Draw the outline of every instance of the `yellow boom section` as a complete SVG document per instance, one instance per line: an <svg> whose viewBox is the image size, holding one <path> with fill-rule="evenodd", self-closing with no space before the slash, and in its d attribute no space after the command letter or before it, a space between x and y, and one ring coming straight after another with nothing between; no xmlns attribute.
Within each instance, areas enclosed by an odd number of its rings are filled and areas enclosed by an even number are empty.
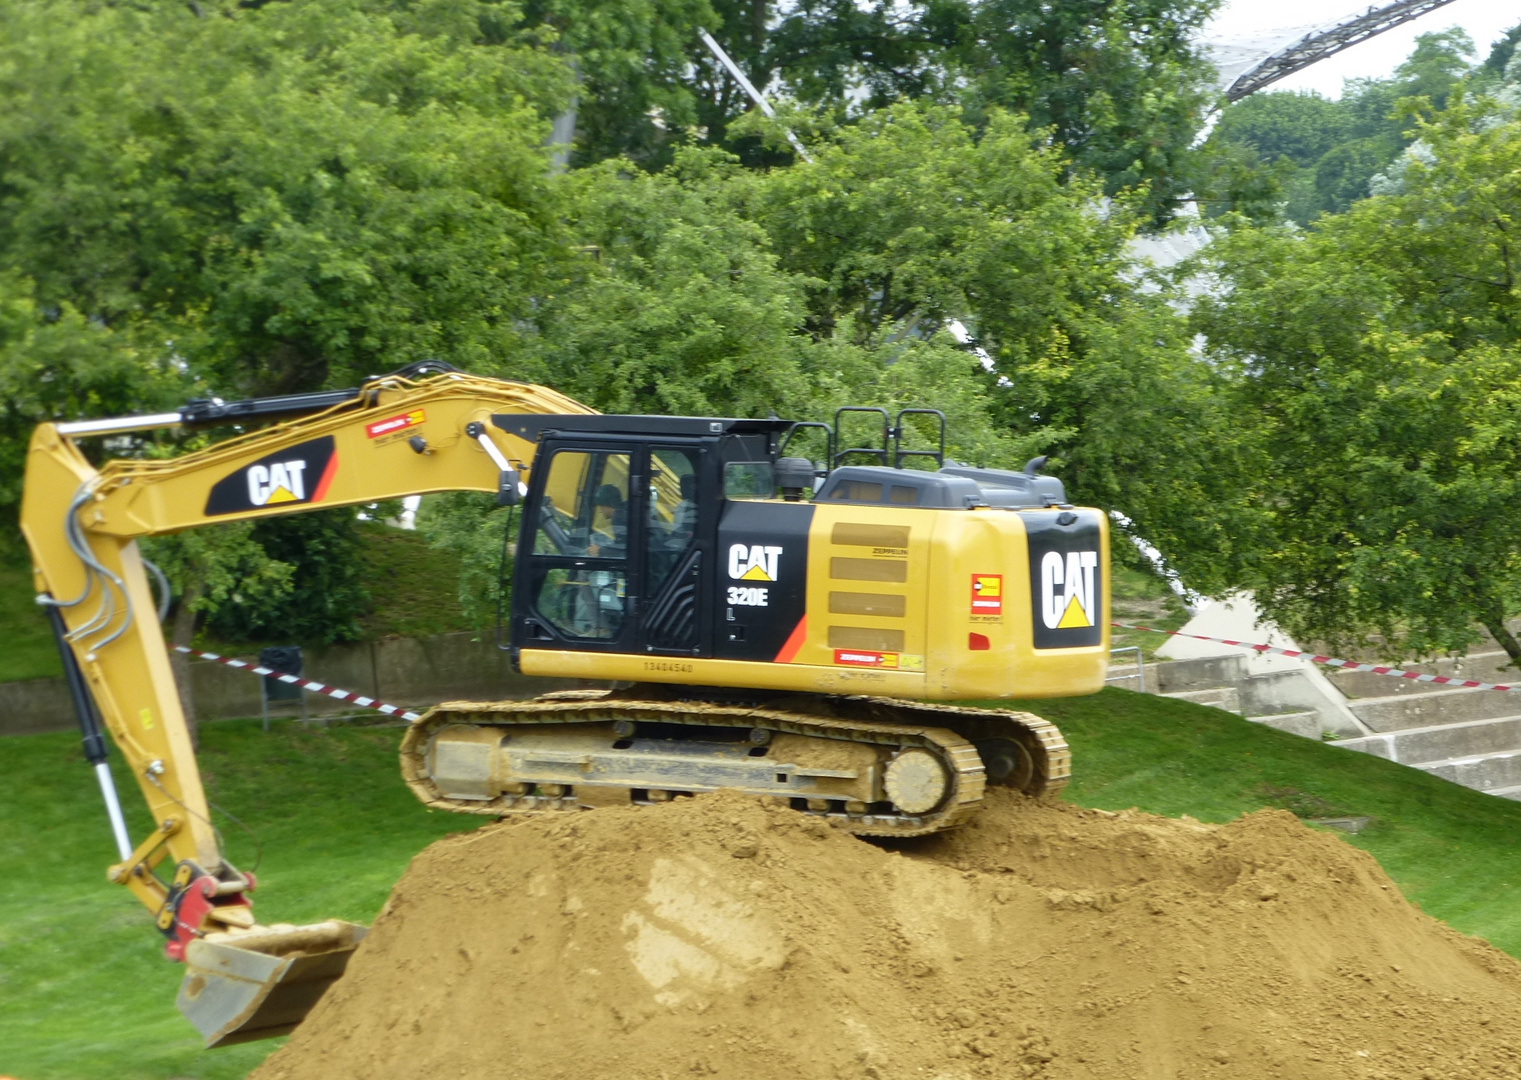
<svg viewBox="0 0 1521 1080"><path fill-rule="evenodd" d="M491 426L493 413L586 414L594 410L545 387L450 373L418 382L391 376L364 385L358 401L219 443L209 449L168 460L115 459L97 471L57 424L39 425L30 443L20 525L33 557L37 590L58 604L69 645L108 731L122 753L149 808L156 829L109 873L162 918L169 892L150 870L167 856L175 866L188 860L212 873L223 866L163 640L135 538L198 526L447 490L497 491L502 472L480 440L489 440L499 455L523 472L531 465L535 446Z"/></svg>

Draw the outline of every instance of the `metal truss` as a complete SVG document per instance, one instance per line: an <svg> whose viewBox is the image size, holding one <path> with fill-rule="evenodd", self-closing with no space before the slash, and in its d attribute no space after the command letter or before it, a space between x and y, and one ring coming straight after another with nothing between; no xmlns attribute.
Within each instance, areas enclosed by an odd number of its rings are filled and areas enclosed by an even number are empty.
<svg viewBox="0 0 1521 1080"><path fill-rule="evenodd" d="M1228 101L1235 102L1314 63L1447 4L1453 0L1398 0L1392 3L1370 7L1361 14L1350 17L1327 29L1314 31L1270 55L1237 77L1225 90Z"/></svg>

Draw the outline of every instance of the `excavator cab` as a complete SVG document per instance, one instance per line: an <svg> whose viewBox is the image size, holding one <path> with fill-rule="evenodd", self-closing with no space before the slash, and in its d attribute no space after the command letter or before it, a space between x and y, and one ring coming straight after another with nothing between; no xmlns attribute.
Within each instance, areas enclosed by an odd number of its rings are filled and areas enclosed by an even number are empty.
<svg viewBox="0 0 1521 1080"><path fill-rule="evenodd" d="M652 657L712 657L722 630L715 598L720 519L741 501L765 500L773 516L785 510L775 503L774 457L778 441L791 425L784 421L638 417L577 417L575 425L542 432L522 519L513 587L512 647L516 656L525 648L551 648ZM800 591L789 605L775 597L776 610L799 608ZM522 432L534 418L510 417L514 428Z"/></svg>

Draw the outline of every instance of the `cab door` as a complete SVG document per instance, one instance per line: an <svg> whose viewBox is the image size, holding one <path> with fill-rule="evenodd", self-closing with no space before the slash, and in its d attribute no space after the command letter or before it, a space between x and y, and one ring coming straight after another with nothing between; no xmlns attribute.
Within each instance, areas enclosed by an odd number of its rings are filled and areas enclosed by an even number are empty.
<svg viewBox="0 0 1521 1080"><path fill-rule="evenodd" d="M643 510L641 606L639 617L640 652L657 655L711 656L712 627L713 535L716 528L717 481L711 474L712 448L697 442L672 445L651 444L647 451Z"/></svg>
<svg viewBox="0 0 1521 1080"><path fill-rule="evenodd" d="M521 533L512 597L514 646L568 647L580 650L632 652L637 632L634 615L637 609L640 530L632 525L642 504L642 447L632 441L600 439L584 443L546 444L539 453L548 460L535 469Z"/></svg>

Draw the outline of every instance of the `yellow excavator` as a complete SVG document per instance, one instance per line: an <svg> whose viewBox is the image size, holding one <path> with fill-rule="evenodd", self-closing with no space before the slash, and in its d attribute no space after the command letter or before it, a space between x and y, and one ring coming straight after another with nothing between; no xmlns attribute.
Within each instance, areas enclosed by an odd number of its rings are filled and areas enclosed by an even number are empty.
<svg viewBox="0 0 1521 1080"><path fill-rule="evenodd" d="M30 444L21 517L39 596L53 622L86 747L102 789L120 858L107 872L152 911L169 957L187 965L177 1005L213 1046L289 1032L342 971L365 928L337 920L307 926L259 925L250 906L256 880L224 859L207 807L138 538L212 524L445 491L479 490L518 510L507 647L522 673L611 682L622 690L567 690L530 701L448 702L407 727L399 749L404 780L426 805L486 816L568 813L726 789L777 800L861 836L917 836L956 826L974 812L990 781L1038 795L1065 785L1071 758L1059 731L1033 714L940 704L944 701L1083 695L1102 688L1108 664L1108 525L1101 511L1068 505L1060 480L1040 474L1041 458L1020 472L966 467L945 460L945 417L932 410L841 409L833 423L601 414L545 387L474 376L427 361L352 390L238 401L196 400L175 413L39 425ZM171 460L119 457L93 466L76 441L160 428L237 425L251 430ZM147 802L154 828L134 843L123 822L102 731L108 731ZM938 432L938 450L904 448L908 427ZM825 461L787 454L799 439L824 440ZM841 442L849 426L873 432L859 447Z"/></svg>

